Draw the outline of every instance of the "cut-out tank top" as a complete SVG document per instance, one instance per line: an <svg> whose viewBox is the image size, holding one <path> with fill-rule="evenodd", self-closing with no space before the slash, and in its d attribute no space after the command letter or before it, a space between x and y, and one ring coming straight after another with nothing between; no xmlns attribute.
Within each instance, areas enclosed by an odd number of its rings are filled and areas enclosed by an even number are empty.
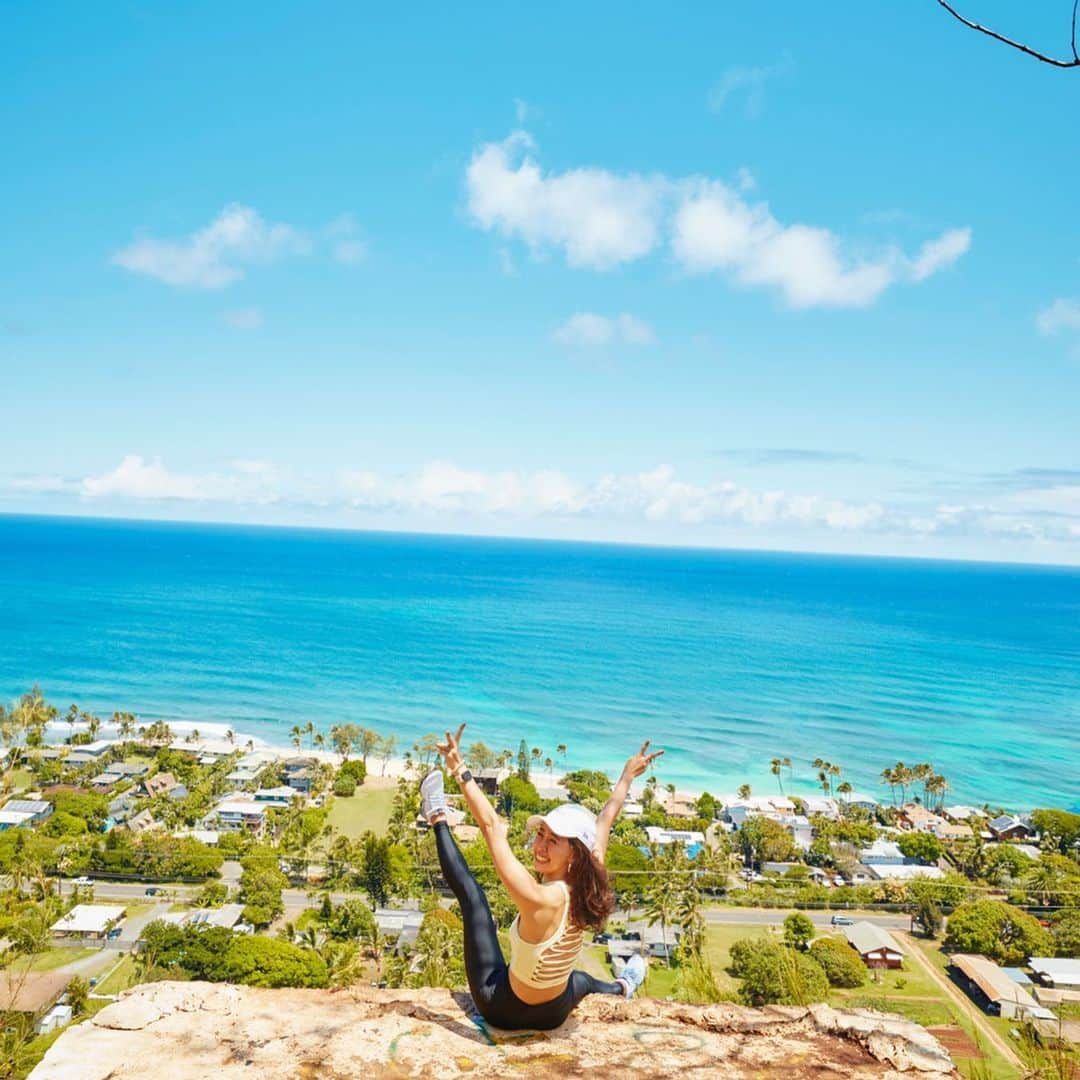
<svg viewBox="0 0 1080 1080"><path fill-rule="evenodd" d="M565 984L575 964L583 944L583 933L581 928L569 924L570 900L569 888L564 881L557 881L564 891L565 901L562 917L556 932L543 941L535 944L524 941L520 936L519 925L520 916L515 917L509 931L509 937L511 950L510 971L523 984L535 989L555 988Z"/></svg>

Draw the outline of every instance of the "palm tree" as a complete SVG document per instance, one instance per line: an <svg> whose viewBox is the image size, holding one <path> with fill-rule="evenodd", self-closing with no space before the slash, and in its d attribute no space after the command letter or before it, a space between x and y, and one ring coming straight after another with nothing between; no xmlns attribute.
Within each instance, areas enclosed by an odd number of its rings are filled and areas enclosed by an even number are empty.
<svg viewBox="0 0 1080 1080"><path fill-rule="evenodd" d="M558 755L563 758L564 762L567 752L567 746L564 742L557 745L556 751Z"/></svg>
<svg viewBox="0 0 1080 1080"><path fill-rule="evenodd" d="M74 729L79 717L79 710L77 705L72 703L69 707L65 716L65 720L69 726L69 741L73 737Z"/></svg>
<svg viewBox="0 0 1080 1080"><path fill-rule="evenodd" d="M304 733L308 735L311 740L309 747L313 746L315 728L313 722L309 720L305 725L303 729Z"/></svg>
<svg viewBox="0 0 1080 1080"><path fill-rule="evenodd" d="M738 788L737 794L739 799L744 800L748 800L751 796L751 784L745 783Z"/></svg>
<svg viewBox="0 0 1080 1080"><path fill-rule="evenodd" d="M838 795L845 796L849 795L854 791L852 786L849 782L845 781L837 785L836 791Z"/></svg>
<svg viewBox="0 0 1080 1080"><path fill-rule="evenodd" d="M253 739L249 738L245 745L245 749L249 752L254 751L254 744Z"/></svg>
<svg viewBox="0 0 1080 1080"><path fill-rule="evenodd" d="M299 725L294 725L290 732L291 741L295 749L299 750L302 741L303 731Z"/></svg>
<svg viewBox="0 0 1080 1080"><path fill-rule="evenodd" d="M544 759L544 765L548 772L549 776L549 782L553 780L553 770L554 762L552 758L549 756Z"/></svg>
<svg viewBox="0 0 1080 1080"><path fill-rule="evenodd" d="M776 777L781 795L783 796L784 794L781 772L784 763L782 759L778 757L772 759L770 765L770 772Z"/></svg>
<svg viewBox="0 0 1080 1080"><path fill-rule="evenodd" d="M320 732L315 732L313 743L315 747L321 750L325 747L325 736Z"/></svg>
<svg viewBox="0 0 1080 1080"><path fill-rule="evenodd" d="M347 759L353 742L351 729L353 725L345 725L339 724L331 727L330 732L330 738L335 750L341 756L343 764Z"/></svg>
<svg viewBox="0 0 1080 1080"><path fill-rule="evenodd" d="M542 749L538 747L533 747L530 752L532 760L539 762L543 755Z"/></svg>
<svg viewBox="0 0 1080 1080"><path fill-rule="evenodd" d="M82 715L82 719L86 722L88 731L92 740L96 738L100 730L102 722L99 717L91 713L85 712Z"/></svg>
<svg viewBox="0 0 1080 1080"><path fill-rule="evenodd" d="M231 746L235 745L235 739L236 737L234 732L230 727L225 734L226 741L228 741Z"/></svg>

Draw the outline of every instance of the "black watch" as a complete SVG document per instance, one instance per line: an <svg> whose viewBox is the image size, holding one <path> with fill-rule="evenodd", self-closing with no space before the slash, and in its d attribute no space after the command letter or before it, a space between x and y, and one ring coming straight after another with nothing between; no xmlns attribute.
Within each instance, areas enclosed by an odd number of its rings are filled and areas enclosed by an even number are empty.
<svg viewBox="0 0 1080 1080"><path fill-rule="evenodd" d="M458 785L461 786L474 779L468 768L464 768L457 777Z"/></svg>

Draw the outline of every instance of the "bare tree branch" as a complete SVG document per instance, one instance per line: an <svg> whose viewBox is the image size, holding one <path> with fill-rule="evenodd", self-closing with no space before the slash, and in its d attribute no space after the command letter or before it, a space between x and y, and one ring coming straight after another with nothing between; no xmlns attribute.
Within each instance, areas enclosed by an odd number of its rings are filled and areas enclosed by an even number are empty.
<svg viewBox="0 0 1080 1080"><path fill-rule="evenodd" d="M1080 0L1074 0L1072 15L1072 27L1071 46L1073 57L1070 61L1051 57L968 19L960 14L945 0L936 0L940 5L962 24L1024 53L1042 62L1061 68L1073 68L1080 67L1080 56L1077 52L1076 37L1077 10Z"/></svg>

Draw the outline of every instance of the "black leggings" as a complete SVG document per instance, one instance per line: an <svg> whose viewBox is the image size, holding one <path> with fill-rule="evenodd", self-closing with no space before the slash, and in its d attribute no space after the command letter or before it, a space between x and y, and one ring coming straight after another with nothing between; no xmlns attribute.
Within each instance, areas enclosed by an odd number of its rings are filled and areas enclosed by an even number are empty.
<svg viewBox="0 0 1080 1080"><path fill-rule="evenodd" d="M563 992L552 1000L539 1004L525 1003L513 993L509 980L509 970L501 950L494 921L485 895L461 854L445 821L441 821L434 826L439 860L445 879L459 903L464 924L464 959L470 991L478 1012L494 1026L510 1030L555 1028L564 1022L579 1002L587 995L593 993L623 995L625 991L619 982L599 980L580 970L573 971Z"/></svg>

